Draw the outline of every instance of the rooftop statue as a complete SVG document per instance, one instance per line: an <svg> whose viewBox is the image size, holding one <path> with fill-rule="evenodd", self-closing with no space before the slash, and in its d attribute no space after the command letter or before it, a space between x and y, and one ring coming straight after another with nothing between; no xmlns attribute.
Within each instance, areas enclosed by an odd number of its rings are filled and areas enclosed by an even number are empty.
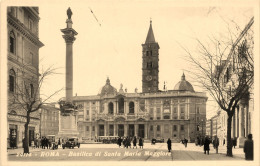
<svg viewBox="0 0 260 166"><path fill-rule="evenodd" d="M70 6L67 10L67 13L68 19L71 19L72 14L73 14L70 8Z"/></svg>

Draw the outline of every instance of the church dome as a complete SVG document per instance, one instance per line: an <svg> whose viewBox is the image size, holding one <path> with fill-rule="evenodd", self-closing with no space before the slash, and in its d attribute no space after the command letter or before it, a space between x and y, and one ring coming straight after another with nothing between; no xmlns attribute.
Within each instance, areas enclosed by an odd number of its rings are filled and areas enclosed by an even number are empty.
<svg viewBox="0 0 260 166"><path fill-rule="evenodd" d="M187 81L186 82L184 72L181 79L181 81L180 81L175 85L174 90L183 91L188 91L195 92L192 85Z"/></svg>
<svg viewBox="0 0 260 166"><path fill-rule="evenodd" d="M105 86L103 86L101 90L100 95L107 95L112 94L113 95L117 93L116 87L115 89L111 84L110 86L110 82L109 78L107 78Z"/></svg>

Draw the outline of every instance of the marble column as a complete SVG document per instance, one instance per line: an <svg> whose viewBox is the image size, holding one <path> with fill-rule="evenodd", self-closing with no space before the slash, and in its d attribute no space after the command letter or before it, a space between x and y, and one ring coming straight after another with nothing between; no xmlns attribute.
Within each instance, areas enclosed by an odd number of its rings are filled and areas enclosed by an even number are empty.
<svg viewBox="0 0 260 166"><path fill-rule="evenodd" d="M157 125L154 125L154 138L158 137L157 136Z"/></svg>
<svg viewBox="0 0 260 166"><path fill-rule="evenodd" d="M96 122L95 127L95 137L99 136L98 135L98 124Z"/></svg>
<svg viewBox="0 0 260 166"><path fill-rule="evenodd" d="M177 109L178 107L177 111L178 115L177 114L177 119L180 119L180 103L178 103Z"/></svg>
<svg viewBox="0 0 260 166"><path fill-rule="evenodd" d="M124 136L127 136L128 135L127 130L128 127L127 124L124 124Z"/></svg>
<svg viewBox="0 0 260 166"><path fill-rule="evenodd" d="M107 123L105 121L104 126L104 136L107 136Z"/></svg>
<svg viewBox="0 0 260 166"><path fill-rule="evenodd" d="M239 114L239 137L243 137L243 109L244 109L242 104L240 104L240 105L239 109L240 107Z"/></svg>
<svg viewBox="0 0 260 166"><path fill-rule="evenodd" d="M245 135L247 138L248 133L249 135L248 130L248 105L245 105L244 114L245 112Z"/></svg>
<svg viewBox="0 0 260 166"><path fill-rule="evenodd" d="M144 127L144 131L145 139L147 139L148 133L147 129L148 131L147 123L143 124L146 125Z"/></svg>
<svg viewBox="0 0 260 166"><path fill-rule="evenodd" d="M138 126L139 125L135 124L134 125L135 136L138 136Z"/></svg>

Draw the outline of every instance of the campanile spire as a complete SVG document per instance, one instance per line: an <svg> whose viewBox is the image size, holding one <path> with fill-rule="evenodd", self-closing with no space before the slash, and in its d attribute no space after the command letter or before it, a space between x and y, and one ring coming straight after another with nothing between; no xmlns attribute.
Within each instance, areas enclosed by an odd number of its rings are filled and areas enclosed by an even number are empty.
<svg viewBox="0 0 260 166"><path fill-rule="evenodd" d="M156 92L158 91L159 77L158 75L159 71L159 46L157 42L155 40L153 31L152 26L152 21L150 18L150 24L148 32L145 43L143 44L142 45L142 66L142 92L145 93Z"/></svg>

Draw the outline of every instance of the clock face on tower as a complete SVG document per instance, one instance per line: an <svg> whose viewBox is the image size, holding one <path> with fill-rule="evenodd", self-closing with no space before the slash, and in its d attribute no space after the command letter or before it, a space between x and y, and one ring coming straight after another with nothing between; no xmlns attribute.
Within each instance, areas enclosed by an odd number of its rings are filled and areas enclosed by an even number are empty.
<svg viewBox="0 0 260 166"><path fill-rule="evenodd" d="M153 80L152 79L152 77L153 76L150 75L146 76L146 80L149 81Z"/></svg>

